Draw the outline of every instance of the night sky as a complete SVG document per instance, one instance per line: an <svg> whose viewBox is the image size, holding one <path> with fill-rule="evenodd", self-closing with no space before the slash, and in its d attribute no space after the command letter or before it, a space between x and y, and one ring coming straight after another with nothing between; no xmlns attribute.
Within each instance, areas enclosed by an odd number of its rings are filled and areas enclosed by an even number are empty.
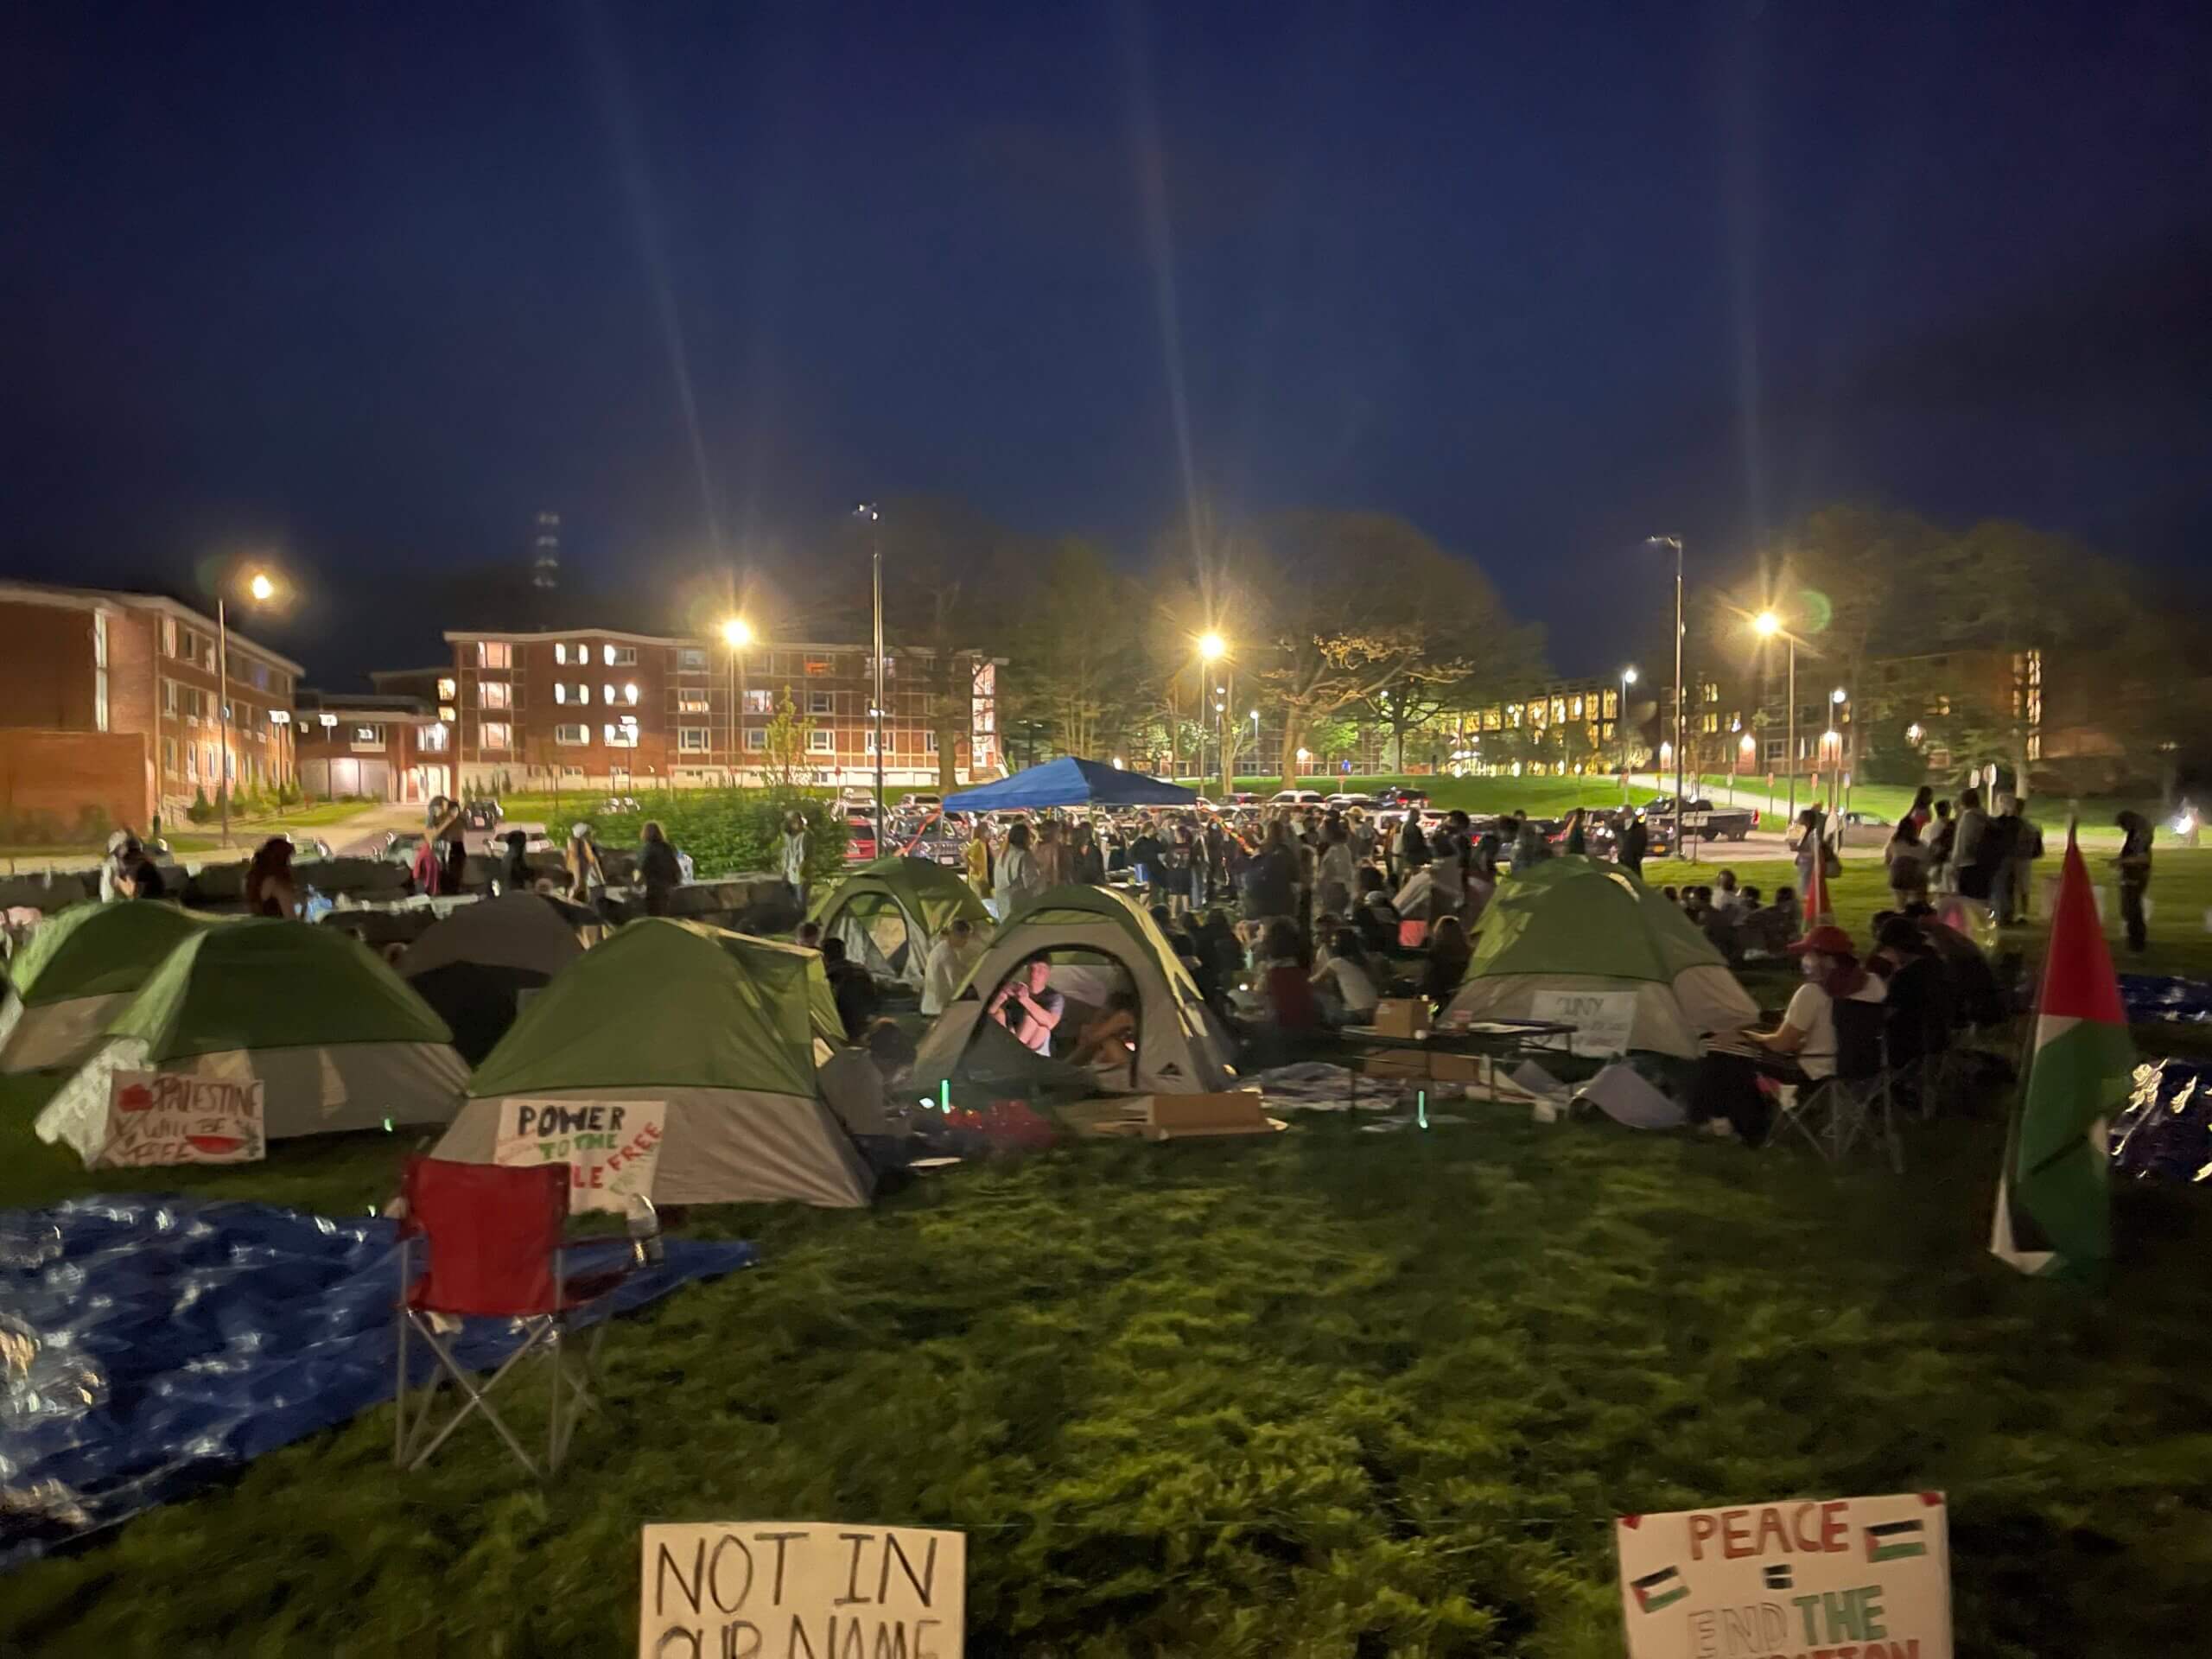
<svg viewBox="0 0 2212 1659"><path fill-rule="evenodd" d="M1837 498L1877 499L1952 519L2012 515L2181 571L2212 534L2212 6L2086 3L1348 6L405 5L22 5L0 28L8 248L0 261L0 573L188 587L198 562L232 546L277 547L318 595L280 637L327 679L438 653L424 599L447 575L525 555L533 512L557 508L578 585L634 588L655 571L784 547L859 498L952 495L1023 531L1091 532L1131 562L1197 492L1224 514L1313 504L1400 512L1482 564L1570 671L1609 668L1667 592L1643 534L1684 532L1695 579L1737 565L1794 513Z"/></svg>

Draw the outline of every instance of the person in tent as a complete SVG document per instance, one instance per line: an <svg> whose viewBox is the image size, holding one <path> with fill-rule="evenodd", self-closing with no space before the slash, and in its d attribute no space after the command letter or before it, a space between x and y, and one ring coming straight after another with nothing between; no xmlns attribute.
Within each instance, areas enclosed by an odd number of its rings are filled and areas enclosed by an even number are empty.
<svg viewBox="0 0 2212 1659"><path fill-rule="evenodd" d="M963 848L963 868L971 888L988 905L994 893L992 846L988 822L984 815L979 813L976 816L971 836Z"/></svg>
<svg viewBox="0 0 2212 1659"><path fill-rule="evenodd" d="M564 859L569 898L576 903L590 904L594 890L605 888L606 880L590 823L580 822L572 826Z"/></svg>
<svg viewBox="0 0 2212 1659"><path fill-rule="evenodd" d="M1840 1001L1880 1004L1886 995L1885 984L1860 964L1855 943L1842 928L1823 924L1786 948L1800 957L1802 982L1793 994L1780 1025L1772 1032L1745 1031L1741 1039L1753 1052L1751 1064L1758 1072L1804 1089L1835 1076L1839 1043L1834 1008ZM1755 1090L1731 1091L1734 1097L1721 1111L1701 1114L1707 1133L1761 1139L1765 1128L1764 1097ZM1727 1062L1737 1057L1714 1054L1707 1059ZM1694 1088L1693 1116L1698 1116L1698 1091Z"/></svg>
<svg viewBox="0 0 2212 1659"><path fill-rule="evenodd" d="M1348 927L1337 929L1319 957L1309 981L1320 998L1325 1015L1331 1024L1366 1024L1372 1021L1380 998L1357 933Z"/></svg>
<svg viewBox="0 0 2212 1659"><path fill-rule="evenodd" d="M876 1013L878 996L873 980L864 969L849 960L844 941L834 937L823 939L819 946L824 969L841 1020L849 1035L863 1032Z"/></svg>
<svg viewBox="0 0 2212 1659"><path fill-rule="evenodd" d="M987 1015L1006 1027L1021 1045L1041 1055L1050 1055L1052 1034L1065 1014L1065 997L1049 985L1050 963L1041 956L1029 962L995 993L986 1010Z"/></svg>
<svg viewBox="0 0 2212 1659"><path fill-rule="evenodd" d="M245 884L245 898L249 915L297 919L302 905L292 870L293 844L286 836L269 838L257 849L249 866Z"/></svg>
<svg viewBox="0 0 2212 1659"><path fill-rule="evenodd" d="M1440 1011L1449 1004L1465 978L1472 951L1464 926L1457 916L1445 916L1438 921L1429 938L1427 966L1421 988L1421 995L1429 999Z"/></svg>
<svg viewBox="0 0 2212 1659"><path fill-rule="evenodd" d="M676 887L682 885L683 874L674 850L658 821L648 821L642 826L637 869L638 879L644 890L645 913L649 916L665 916L670 913L671 895Z"/></svg>
<svg viewBox="0 0 2212 1659"><path fill-rule="evenodd" d="M2128 809L2119 813L2115 822L2125 836L2121 850L2113 861L2119 879L2120 908L2129 950L2139 955L2147 948L2147 921L2144 904L2152 870L2153 827L2140 813Z"/></svg>
<svg viewBox="0 0 2212 1659"><path fill-rule="evenodd" d="M1134 991L1123 989L1112 992L1103 1010L1084 1023L1068 1059L1075 1065L1126 1064L1136 1041L1138 999Z"/></svg>
<svg viewBox="0 0 2212 1659"><path fill-rule="evenodd" d="M1632 807L1624 808L1617 842L1617 856L1619 865L1641 879L1643 862L1649 853L1649 829L1643 817Z"/></svg>
<svg viewBox="0 0 2212 1659"><path fill-rule="evenodd" d="M783 824L779 850L779 871L793 902L803 912L806 905L806 866L810 848L810 836L804 814L795 809L786 813Z"/></svg>
<svg viewBox="0 0 2212 1659"><path fill-rule="evenodd" d="M1014 907L1045 887L1042 874L1032 849L1032 830L1027 820L1018 820L1008 829L1003 849L999 856L995 879L1001 919Z"/></svg>
<svg viewBox="0 0 2212 1659"><path fill-rule="evenodd" d="M924 984L919 1011L925 1015L936 1015L951 1002L986 947L976 935L972 923L965 918L955 918L932 947L925 963Z"/></svg>

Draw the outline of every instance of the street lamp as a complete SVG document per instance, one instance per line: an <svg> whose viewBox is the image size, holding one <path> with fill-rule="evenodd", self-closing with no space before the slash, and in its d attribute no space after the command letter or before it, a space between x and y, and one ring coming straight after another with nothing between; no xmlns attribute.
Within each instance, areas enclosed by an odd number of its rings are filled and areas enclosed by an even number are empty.
<svg viewBox="0 0 2212 1659"><path fill-rule="evenodd" d="M1228 725L1226 711L1229 705L1231 671L1224 665L1223 671L1223 683L1217 687L1218 726L1223 798L1225 801L1233 788L1230 752L1227 737ZM1207 630L1197 641L1200 659L1208 665L1226 662L1228 646L1219 632Z"/></svg>
<svg viewBox="0 0 2212 1659"><path fill-rule="evenodd" d="M1627 665L1622 670L1620 677L1621 692L1617 711L1617 729L1620 742L1623 788L1626 791L1629 766L1628 716L1629 689L1638 680L1638 670L1633 665Z"/></svg>
<svg viewBox="0 0 2212 1659"><path fill-rule="evenodd" d="M1789 821L1794 823L1797 754L1796 728L1797 710L1795 695L1795 657L1797 638L1784 627L1779 616L1771 609L1764 609L1752 618L1753 631L1762 639L1770 639L1778 635L1788 642L1787 694L1788 697L1787 750L1789 780Z"/></svg>
<svg viewBox="0 0 2212 1659"><path fill-rule="evenodd" d="M1673 747L1675 765L1675 836L1676 857L1684 859L1689 855L1682 832L1685 701L1683 682L1684 619L1683 614L1683 542L1679 536L1654 536L1646 538L1646 546L1672 547L1675 556L1675 739Z"/></svg>
<svg viewBox="0 0 2212 1659"><path fill-rule="evenodd" d="M221 837L226 847L230 842L230 787L232 762L231 749L232 724L227 682L227 594L219 584L217 590L219 645L219 713L220 743L218 778ZM245 573L241 590L251 603L264 604L275 597L278 590L275 581L265 570L256 569Z"/></svg>
<svg viewBox="0 0 2212 1659"><path fill-rule="evenodd" d="M872 570L874 672L871 710L874 743L874 827L879 844L883 840L885 822L884 785L883 716L885 671L882 569L880 534L880 507L874 503L863 503L855 508L855 517L869 523Z"/></svg>
<svg viewBox="0 0 2212 1659"><path fill-rule="evenodd" d="M722 622L720 632L730 652L732 709L731 733L732 741L731 776L733 784L742 783L745 680L743 653L754 639L750 624L741 616L732 615Z"/></svg>

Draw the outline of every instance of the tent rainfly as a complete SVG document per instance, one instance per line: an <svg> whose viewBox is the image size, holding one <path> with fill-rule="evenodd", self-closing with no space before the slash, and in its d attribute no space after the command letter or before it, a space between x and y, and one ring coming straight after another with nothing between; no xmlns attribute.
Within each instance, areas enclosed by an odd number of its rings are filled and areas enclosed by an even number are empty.
<svg viewBox="0 0 2212 1659"><path fill-rule="evenodd" d="M952 921L963 918L982 926L989 926L990 914L962 876L931 861L893 855L862 866L815 902L808 918L821 925L824 938L842 939L849 958L876 976L900 981L918 992L923 988L925 964L931 944Z"/></svg>
<svg viewBox="0 0 2212 1659"><path fill-rule="evenodd" d="M67 1142L91 1162L105 1138L111 1074L142 1070L264 1084L264 1128L268 1140L394 1125L443 1124L453 1116L467 1073L445 1025L390 968L365 945L342 931L296 921L257 918L227 922L194 934L175 945L129 1004L111 1020L84 1064L41 1111L35 1128L41 1140Z"/></svg>
<svg viewBox="0 0 2212 1659"><path fill-rule="evenodd" d="M1103 1003L1112 967L1126 975L1137 996L1138 1039L1130 1059L1090 1078L1103 1091L1189 1093L1215 1091L1230 1087L1231 1046L1183 964L1145 910L1112 889L1069 885L1038 893L1008 915L956 997L923 1037L913 1074L917 1094L931 1094L944 1082L1006 1080L1066 1070L1014 1043L997 1022L983 1019L985 1003L1016 969L1039 955L1052 960L1052 985L1078 1007ZM1104 973L1079 957L1103 957L1112 966ZM1077 1020L1071 1015L1063 1026L1072 1032Z"/></svg>
<svg viewBox="0 0 2212 1659"><path fill-rule="evenodd" d="M502 1110L509 1102L665 1102L664 1135L649 1197L658 1205L795 1200L830 1207L867 1204L874 1179L820 1087L819 1067L844 1036L818 953L685 921L648 918L627 924L562 972L524 1011L468 1084L469 1097L435 1152L440 1158L483 1163L494 1161Z"/></svg>
<svg viewBox="0 0 2212 1659"><path fill-rule="evenodd" d="M105 1024L127 1004L175 945L216 921L157 901L73 905L40 923L10 964L10 990L0 1006L0 1072L12 1073L75 1064L90 1051Z"/></svg>
<svg viewBox="0 0 2212 1659"><path fill-rule="evenodd" d="M959 812L995 812L1084 805L1195 805L1200 798L1197 792L1146 774L1075 757L1061 757L993 783L952 793L944 802L944 810Z"/></svg>
<svg viewBox="0 0 2212 1659"><path fill-rule="evenodd" d="M523 1002L578 957L602 931L597 912L548 895L518 891L459 907L425 931L402 955L397 970L453 1030L454 1046L472 1065L482 1062L512 1024Z"/></svg>
<svg viewBox="0 0 2212 1659"><path fill-rule="evenodd" d="M1759 1012L1715 948L1680 909L1615 864L1580 855L1559 855L1504 878L1483 914L1473 957L1449 1012L1482 1018L1533 1018L1539 993L1627 991L1637 996L1628 1047L1693 1059L1700 1033L1740 1028L1756 1021Z"/></svg>

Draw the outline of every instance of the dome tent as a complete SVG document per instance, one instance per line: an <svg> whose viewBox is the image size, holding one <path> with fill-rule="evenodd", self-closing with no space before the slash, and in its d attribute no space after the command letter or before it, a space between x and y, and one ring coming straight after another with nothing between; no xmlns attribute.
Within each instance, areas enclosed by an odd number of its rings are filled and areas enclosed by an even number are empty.
<svg viewBox="0 0 2212 1659"><path fill-rule="evenodd" d="M990 914L962 876L931 861L893 855L862 866L815 902L808 918L822 925L823 937L844 942L849 958L877 977L899 980L918 992L923 988L925 966L931 944L952 921L962 918L988 926Z"/></svg>
<svg viewBox="0 0 2212 1659"><path fill-rule="evenodd" d="M444 1024L374 952L342 932L296 921L244 918L205 929L177 944L126 1007L110 1021L83 1065L41 1111L35 1127L41 1140L65 1141L91 1160L105 1137L111 1076L118 1071L149 1070L264 1085L264 1126L268 1140L398 1124L444 1123L452 1117L467 1071Z"/></svg>
<svg viewBox="0 0 2212 1659"><path fill-rule="evenodd" d="M825 1047L844 1039L819 953L686 921L647 918L626 925L562 972L524 1010L467 1084L468 1098L435 1152L440 1158L485 1163L494 1160L502 1109L508 1101L666 1103L664 1134L649 1196L657 1204L708 1204L792 1199L830 1207L867 1204L873 1178L823 1093L817 1071Z"/></svg>
<svg viewBox="0 0 2212 1659"><path fill-rule="evenodd" d="M1138 1039L1129 1063L1093 1080L1112 1090L1166 1093L1212 1092L1230 1086L1230 1046L1186 969L1147 912L1116 890L1085 886L1067 886L1040 893L1009 914L955 998L922 1038L913 1073L918 1095L931 1092L948 1081L1011 1078L1067 1069L1014 1043L997 1023L983 1019L984 1002L1025 963L1041 955L1052 958L1052 985L1076 1003L1103 1002L1098 969L1066 960L1077 953L1103 957L1128 976L1137 996Z"/></svg>
<svg viewBox="0 0 2212 1659"><path fill-rule="evenodd" d="M1538 993L1633 991L1637 998L1629 1048L1695 1058L1700 1033L1740 1028L1757 1020L1759 1013L1719 952L1679 908L1612 862L1560 855L1503 879L1483 914L1468 972L1448 1011L1478 1018L1533 1019Z"/></svg>
<svg viewBox="0 0 2212 1659"><path fill-rule="evenodd" d="M397 963L398 972L453 1029L454 1046L472 1065L482 1062L512 1026L527 994L541 988L598 938L602 926L596 912L548 895L519 891L457 907L411 943Z"/></svg>
<svg viewBox="0 0 2212 1659"><path fill-rule="evenodd" d="M18 1072L79 1062L97 1040L105 1025L129 1002L175 945L215 921L164 902L133 901L76 904L41 922L10 964L10 988L0 1008L0 1072Z"/></svg>

